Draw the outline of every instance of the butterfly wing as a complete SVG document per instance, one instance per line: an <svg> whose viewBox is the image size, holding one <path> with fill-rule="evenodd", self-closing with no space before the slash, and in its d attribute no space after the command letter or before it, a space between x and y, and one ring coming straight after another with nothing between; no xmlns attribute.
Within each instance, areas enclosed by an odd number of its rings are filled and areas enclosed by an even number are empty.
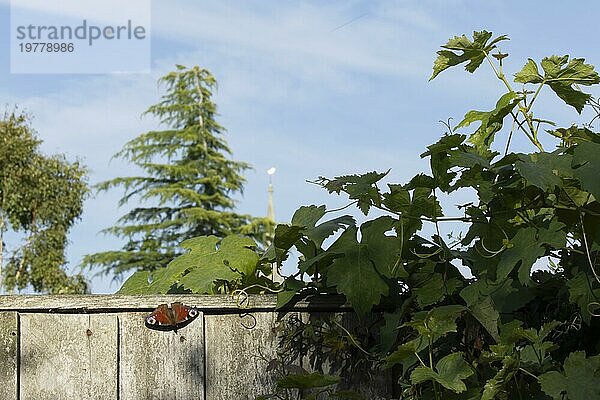
<svg viewBox="0 0 600 400"><path fill-rule="evenodd" d="M174 321L173 311L169 308L167 304L160 304L151 314L146 317L145 321L147 326L153 329L165 330L169 330L173 329Z"/></svg>
<svg viewBox="0 0 600 400"><path fill-rule="evenodd" d="M177 327L181 327L186 325L189 323L199 315L199 311L194 307L190 307L183 304L179 302L171 303L171 308L173 312L174 320L174 324Z"/></svg>
<svg viewBox="0 0 600 400"><path fill-rule="evenodd" d="M179 302L171 303L171 308L166 304L159 305L156 310L146 317L145 321L148 328L157 330L168 331L172 330L176 332L180 328L184 327L199 315L199 310L196 308L187 306Z"/></svg>

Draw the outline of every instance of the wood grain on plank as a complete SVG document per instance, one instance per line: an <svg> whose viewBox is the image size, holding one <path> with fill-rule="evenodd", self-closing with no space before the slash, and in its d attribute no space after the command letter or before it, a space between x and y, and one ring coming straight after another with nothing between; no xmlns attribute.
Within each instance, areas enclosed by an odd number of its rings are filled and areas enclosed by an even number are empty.
<svg viewBox="0 0 600 400"><path fill-rule="evenodd" d="M66 399L84 399L113 400L117 398L117 317L111 314L99 315L71 314L67 315L45 314L20 314L20 388L21 398L29 400Z"/></svg>
<svg viewBox="0 0 600 400"><path fill-rule="evenodd" d="M229 312L236 313L241 308L247 311L274 311L276 306L277 296L269 294L265 295L249 295L247 303L240 307L241 298L224 295L51 295L34 295L0 296L0 311L38 312L93 313L136 311L148 311L154 309L159 304L179 301L192 306L196 306L207 313L224 313ZM325 311L332 310L339 311L351 309L342 296L315 296L307 300L298 303L289 310L316 310Z"/></svg>
<svg viewBox="0 0 600 400"><path fill-rule="evenodd" d="M216 400L234 399L238 400L253 399L259 395L274 392L277 376L273 371L267 371L268 362L276 357L277 336L273 329L276 323L277 313L258 312L251 315L205 315L206 346L206 387L207 399Z"/></svg>
<svg viewBox="0 0 600 400"><path fill-rule="evenodd" d="M190 399L199 400L204 399L204 349L203 316L202 313L188 325L175 333L171 331L157 331L146 328L144 321L147 313L128 313L119 316L120 352L120 373L119 386L120 400L186 400Z"/></svg>
<svg viewBox="0 0 600 400"><path fill-rule="evenodd" d="M11 400L17 400L18 393L17 388L18 360L18 317L16 312L0 312L0 399Z"/></svg>

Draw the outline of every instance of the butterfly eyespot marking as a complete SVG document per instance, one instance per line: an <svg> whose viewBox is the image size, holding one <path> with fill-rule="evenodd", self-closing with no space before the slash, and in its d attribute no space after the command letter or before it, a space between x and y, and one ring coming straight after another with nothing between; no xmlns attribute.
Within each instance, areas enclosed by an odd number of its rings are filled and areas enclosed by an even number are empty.
<svg viewBox="0 0 600 400"><path fill-rule="evenodd" d="M170 305L166 304L161 304L150 314L145 317L145 323L146 327L154 330L167 331L173 331L177 334L177 330L186 326L194 320L201 312L196 308L187 306L180 302L175 302Z"/></svg>

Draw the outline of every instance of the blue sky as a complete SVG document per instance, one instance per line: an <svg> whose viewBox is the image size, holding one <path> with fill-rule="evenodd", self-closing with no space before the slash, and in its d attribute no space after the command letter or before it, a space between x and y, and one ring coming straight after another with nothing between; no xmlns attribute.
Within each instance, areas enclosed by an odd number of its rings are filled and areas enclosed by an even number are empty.
<svg viewBox="0 0 600 400"><path fill-rule="evenodd" d="M71 160L79 158L89 167L91 184L135 171L129 165L109 158L128 140L157 125L156 121L139 116L150 105L156 103L162 93L155 81L177 64L200 65L212 71L219 83L215 99L219 108L219 122L228 129L226 136L236 159L249 162L255 169L247 174L246 190L239 200L239 211L256 215L266 214L267 168L278 167L274 178L277 221L288 222L297 207L307 204L327 204L332 207L345 204L343 200L305 182L320 175L329 176L391 169L388 181L400 183L428 167L418 155L444 132L439 121L453 117L456 124L470 108L491 109L503 90L486 66L473 76L459 69L447 71L428 83L435 52L449 37L482 29L511 36L501 49L511 54L505 61L505 72L517 72L529 57L538 60L551 54L579 56L600 66L600 55L593 28L597 26L600 3L523 1L483 2L454 0L396 1L226 1L152 0L152 41L151 74L57 75L11 75L8 49L10 13L9 0L0 0L0 104L17 105L30 112L46 153L64 152ZM98 233L115 222L124 211L116 206L121 193L117 190L88 199L82 219L71 231L68 254L71 266L76 267L84 254L121 247L118 240ZM551 96L543 96L539 104L542 116L567 124L586 120L555 102ZM92 278L92 291L96 293L114 292L120 286L109 277ZM514 149L530 150L522 140L516 139Z"/></svg>

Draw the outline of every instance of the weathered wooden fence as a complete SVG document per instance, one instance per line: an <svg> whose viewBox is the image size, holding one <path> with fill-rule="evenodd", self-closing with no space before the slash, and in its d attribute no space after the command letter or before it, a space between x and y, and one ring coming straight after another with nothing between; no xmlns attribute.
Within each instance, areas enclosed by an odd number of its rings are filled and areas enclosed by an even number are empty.
<svg viewBox="0 0 600 400"><path fill-rule="evenodd" d="M276 379L275 373L266 371L269 359L274 357L277 345L277 336L273 329L277 322L274 296L252 296L243 310L232 297L187 295L169 296L137 296L92 295L88 296L0 296L0 400L79 400L83 399L104 400L254 399L255 396L273 391ZM151 330L145 327L144 317L158 305L177 301L198 307L202 314L178 333ZM349 311L347 306L327 300L296 304L288 316L294 313L329 312L341 313ZM375 385L370 382L355 382L366 390L370 398L391 397L391 377L381 377Z"/></svg>

